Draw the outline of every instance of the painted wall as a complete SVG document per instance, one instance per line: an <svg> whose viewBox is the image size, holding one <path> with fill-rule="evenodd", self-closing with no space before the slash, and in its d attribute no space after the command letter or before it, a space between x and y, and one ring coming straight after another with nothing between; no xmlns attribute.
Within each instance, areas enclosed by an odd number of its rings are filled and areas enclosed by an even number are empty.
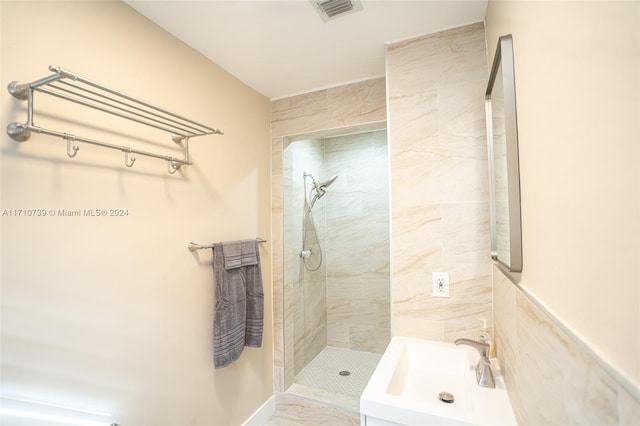
<svg viewBox="0 0 640 426"><path fill-rule="evenodd" d="M480 333L480 317L492 321L492 301L487 172L487 159L484 102L484 89L487 81L486 54L483 23L477 23L389 45L387 49L387 73L390 158L392 245L392 334L448 341L461 337L477 338ZM436 298L432 296L432 272L449 272L450 298Z"/></svg>
<svg viewBox="0 0 640 426"><path fill-rule="evenodd" d="M640 416L640 323L639 152L640 80L640 4L636 2L489 2L486 23L488 54L492 59L499 35L513 34L514 46L521 180L524 269L521 275L521 289L513 285L499 269L494 270L494 300L497 349L517 417L521 424L636 424Z"/></svg>
<svg viewBox="0 0 640 426"><path fill-rule="evenodd" d="M522 273L522 286L539 300L589 347L637 386L640 382L640 184L639 180L640 52L640 3L634 2L496 2L489 3L487 15L487 42L491 59L499 36L512 33L514 44L521 178L524 269Z"/></svg>
<svg viewBox="0 0 640 426"><path fill-rule="evenodd" d="M203 243L259 236L270 239L269 100L251 89L120 2L71 1L43 2L1 1L2 87L12 80L32 81L48 75L47 65L54 64L193 119L222 129L226 135L192 139L191 152L195 164L169 176L166 162L139 156L133 168L125 168L123 153L82 144L76 158L67 158L63 140L38 134L22 144L2 135L1 151L2 209L43 209L57 212L41 218L2 214L2 393L10 396L110 413L112 420L125 425L240 424L272 393L271 263L269 243L260 245L265 289L265 335L262 349L246 349L240 360L223 370L214 370L212 356L213 276L210 251L188 252L188 241ZM180 155L167 136L53 100L37 94L36 125L162 153ZM9 96L3 88L1 104L3 130L9 121L25 121L25 104ZM128 215L116 217L63 217L58 212L62 210L123 209Z"/></svg>

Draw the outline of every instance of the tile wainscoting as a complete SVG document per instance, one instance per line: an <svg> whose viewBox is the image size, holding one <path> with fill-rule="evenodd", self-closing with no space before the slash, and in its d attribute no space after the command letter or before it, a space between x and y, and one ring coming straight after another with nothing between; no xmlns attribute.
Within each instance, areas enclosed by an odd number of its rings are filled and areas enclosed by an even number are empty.
<svg viewBox="0 0 640 426"><path fill-rule="evenodd" d="M497 352L518 423L524 425L553 424L640 425L640 391L625 379L610 371L610 367L569 331L562 327L559 322L543 309L523 290L508 279L495 265L493 274L494 298L494 322Z"/></svg>

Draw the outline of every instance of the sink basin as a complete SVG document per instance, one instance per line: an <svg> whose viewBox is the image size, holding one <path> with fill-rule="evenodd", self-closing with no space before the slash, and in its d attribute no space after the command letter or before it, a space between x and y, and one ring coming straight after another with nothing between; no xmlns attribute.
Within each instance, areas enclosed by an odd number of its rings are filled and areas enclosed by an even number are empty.
<svg viewBox="0 0 640 426"><path fill-rule="evenodd" d="M422 425L431 423L457 425L517 425L508 397L505 384L496 359L492 359L492 367L496 384L496 388L484 388L477 385L475 367L479 359L479 354L475 349L465 346L457 346L452 343L441 342L396 336L391 341L361 396L361 414L369 419L376 419L376 424ZM454 401L450 403L444 402L439 398L442 391L453 395Z"/></svg>

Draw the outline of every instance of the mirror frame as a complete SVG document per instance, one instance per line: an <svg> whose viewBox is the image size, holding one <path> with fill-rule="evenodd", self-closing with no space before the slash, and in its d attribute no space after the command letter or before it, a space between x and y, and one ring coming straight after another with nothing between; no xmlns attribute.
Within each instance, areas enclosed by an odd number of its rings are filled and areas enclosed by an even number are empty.
<svg viewBox="0 0 640 426"><path fill-rule="evenodd" d="M522 253L521 212L520 185L518 142L514 61L512 36L508 34L499 38L485 96L489 174L490 221L491 243L491 257L512 272L521 272L523 264ZM497 251L496 224L496 200L494 170L494 153L493 126L491 104L491 96L498 73L501 72L504 100L504 111L507 175L508 212L509 222L509 248L510 259L507 263Z"/></svg>

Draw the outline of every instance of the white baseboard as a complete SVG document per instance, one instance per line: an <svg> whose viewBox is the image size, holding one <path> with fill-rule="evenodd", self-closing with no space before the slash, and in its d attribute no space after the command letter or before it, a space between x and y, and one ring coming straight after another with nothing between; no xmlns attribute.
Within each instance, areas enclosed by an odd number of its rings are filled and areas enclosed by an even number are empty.
<svg viewBox="0 0 640 426"><path fill-rule="evenodd" d="M241 426L263 426L271 416L275 413L276 407L276 396L272 395L269 399L250 416Z"/></svg>

